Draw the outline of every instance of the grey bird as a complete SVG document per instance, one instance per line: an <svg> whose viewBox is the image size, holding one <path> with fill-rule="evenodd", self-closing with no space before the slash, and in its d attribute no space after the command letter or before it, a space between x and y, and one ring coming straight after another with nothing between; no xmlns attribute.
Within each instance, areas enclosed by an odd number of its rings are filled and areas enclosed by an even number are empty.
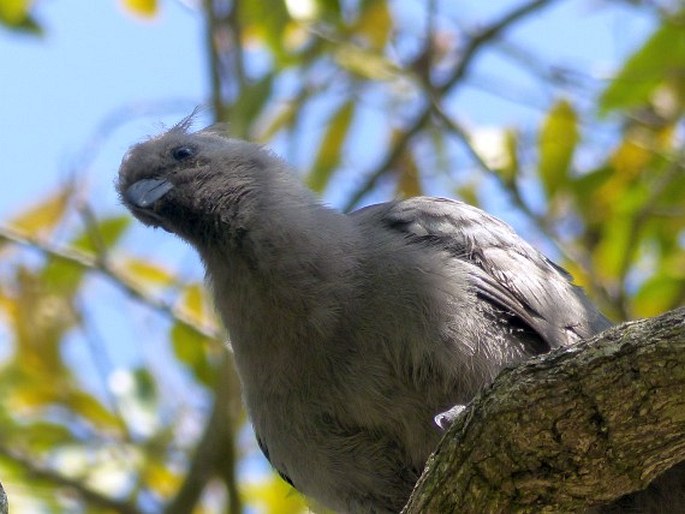
<svg viewBox="0 0 685 514"><path fill-rule="evenodd" d="M472 206L449 199L421 197L369 206L347 215L326 207L292 175L284 162L259 145L226 137L210 129L191 133L189 117L160 136L134 146L123 159L117 187L124 204L143 223L175 233L195 247L204 263L216 307L229 334L248 412L263 453L282 477L295 488L335 511L355 513L397 513L402 509L427 459L443 434L442 427L507 365L579 341L610 326L566 273L519 237L507 224Z"/></svg>

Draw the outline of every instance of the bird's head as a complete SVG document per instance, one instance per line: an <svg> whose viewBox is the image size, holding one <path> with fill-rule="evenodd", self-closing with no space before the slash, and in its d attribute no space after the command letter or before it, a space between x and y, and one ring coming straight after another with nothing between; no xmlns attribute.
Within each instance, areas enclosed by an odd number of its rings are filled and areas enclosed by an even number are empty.
<svg viewBox="0 0 685 514"><path fill-rule="evenodd" d="M133 146L124 157L119 172L117 188L123 203L144 224L165 229L178 235L194 244L201 244L209 238L230 237L245 230L244 226L255 209L254 204L261 195L257 192L265 189L282 170L280 161L258 145L239 140L231 139L212 129L190 132L192 117L188 118L161 135Z"/></svg>

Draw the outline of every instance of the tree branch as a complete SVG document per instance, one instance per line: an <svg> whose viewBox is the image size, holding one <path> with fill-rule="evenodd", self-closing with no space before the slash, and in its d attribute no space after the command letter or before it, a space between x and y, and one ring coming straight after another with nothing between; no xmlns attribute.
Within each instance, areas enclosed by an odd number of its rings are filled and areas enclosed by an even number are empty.
<svg viewBox="0 0 685 514"><path fill-rule="evenodd" d="M185 480L175 497L164 510L164 514L184 514L192 511L209 480L215 476L220 477L226 485L229 498L227 514L239 514L242 510L235 472L236 461L235 436L234 432L240 407L238 379L231 360L227 353L218 369L217 385L215 389L213 409L185 476Z"/></svg>
<svg viewBox="0 0 685 514"><path fill-rule="evenodd" d="M463 51L460 61L447 79L435 88L434 92L437 97L442 97L449 91L466 75L479 51L489 42L497 38L510 26L524 17L550 5L557 0L536 0L524 4L514 9L492 24L471 37ZM343 209L346 213L356 207L363 198L367 194L373 189L380 178L386 174L414 136L421 131L430 118L433 108L429 101L424 108L409 125L407 129L394 138L394 144L390 149L385 158L374 171L370 172L362 185L350 197Z"/></svg>
<svg viewBox="0 0 685 514"><path fill-rule="evenodd" d="M423 512L576 512L592 505L605 504L623 495L643 489L659 475L685 458L685 307L656 318L622 324L572 348L561 349L502 372L491 387L470 404L450 429L431 458L404 512L408 514Z"/></svg>
<svg viewBox="0 0 685 514"><path fill-rule="evenodd" d="M98 507L121 514L141 514L141 512L136 506L129 502L116 500L101 493L87 487L82 479L75 479L67 477L56 471L38 464L15 451L0 446L0 454L23 468L26 473L33 479L45 480L56 486L68 488L76 492L79 497L80 497L90 505ZM3 514L3 501L4 491L0 491L0 514Z"/></svg>
<svg viewBox="0 0 685 514"><path fill-rule="evenodd" d="M221 335L218 329L214 327L201 326L173 305L151 295L112 266L107 259L98 258L84 252L73 249L60 247L52 243L23 234L8 227L0 227L0 240L32 248L50 257L60 259L90 271L94 271L102 274L131 297L170 317L175 321L192 331L205 337L217 340L221 340Z"/></svg>

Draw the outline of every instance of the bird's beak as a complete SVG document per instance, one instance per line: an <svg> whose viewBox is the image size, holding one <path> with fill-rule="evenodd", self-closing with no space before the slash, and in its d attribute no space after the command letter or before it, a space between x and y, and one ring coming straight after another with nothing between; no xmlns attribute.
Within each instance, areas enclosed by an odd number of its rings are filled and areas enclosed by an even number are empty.
<svg viewBox="0 0 685 514"><path fill-rule="evenodd" d="M125 200L134 206L139 208L146 209L160 199L174 187L172 183L165 179L143 179L134 183L126 189L124 194Z"/></svg>

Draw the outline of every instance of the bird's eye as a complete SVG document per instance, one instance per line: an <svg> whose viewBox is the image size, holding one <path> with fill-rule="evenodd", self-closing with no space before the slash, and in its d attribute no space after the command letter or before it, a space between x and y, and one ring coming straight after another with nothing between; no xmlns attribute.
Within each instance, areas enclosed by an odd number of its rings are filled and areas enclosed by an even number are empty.
<svg viewBox="0 0 685 514"><path fill-rule="evenodd" d="M172 149L171 154L175 160L180 161L190 158L196 154L196 148L189 146L179 146Z"/></svg>

